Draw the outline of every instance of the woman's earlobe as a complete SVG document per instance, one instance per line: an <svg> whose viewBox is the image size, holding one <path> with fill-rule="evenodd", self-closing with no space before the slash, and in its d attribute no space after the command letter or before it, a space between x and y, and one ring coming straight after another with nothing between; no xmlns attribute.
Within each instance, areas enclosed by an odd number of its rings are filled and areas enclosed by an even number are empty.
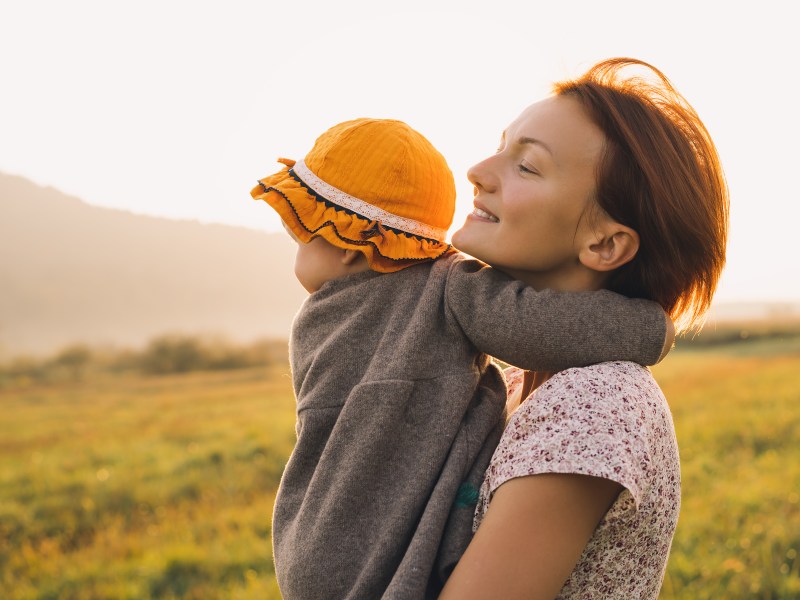
<svg viewBox="0 0 800 600"><path fill-rule="evenodd" d="M606 231L600 232L593 242L588 242L579 254L579 260L585 266L596 271L610 271L616 269L633 260L638 251L640 243L639 235L635 230L614 222L612 227L607 227Z"/></svg>

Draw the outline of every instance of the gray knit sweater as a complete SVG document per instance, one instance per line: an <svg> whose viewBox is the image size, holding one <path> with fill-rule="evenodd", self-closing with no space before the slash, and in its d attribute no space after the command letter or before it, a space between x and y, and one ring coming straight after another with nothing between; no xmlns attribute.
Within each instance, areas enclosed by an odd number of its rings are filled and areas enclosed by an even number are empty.
<svg viewBox="0 0 800 600"><path fill-rule="evenodd" d="M469 542L477 490L502 430L505 392L504 379L487 354L526 369L552 371L613 359L655 364L660 354L666 334L664 312L653 302L626 299L610 292L567 293L535 290L482 264L455 254L388 275L365 272L326 283L304 303L293 324L289 347L297 405L297 442L280 482L273 518L273 544L277 581L285 600L350 599L434 599Z"/></svg>

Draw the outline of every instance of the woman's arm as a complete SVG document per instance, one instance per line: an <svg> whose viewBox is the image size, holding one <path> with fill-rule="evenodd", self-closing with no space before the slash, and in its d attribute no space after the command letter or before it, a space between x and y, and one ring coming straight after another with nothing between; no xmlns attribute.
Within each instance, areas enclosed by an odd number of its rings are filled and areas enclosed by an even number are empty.
<svg viewBox="0 0 800 600"><path fill-rule="evenodd" d="M624 488L618 483L605 479L582 475L549 473L514 478L501 485L495 492L486 514L473 539L444 588L439 600L488 600L498 598L506 600L553 600L575 566L599 522Z"/></svg>

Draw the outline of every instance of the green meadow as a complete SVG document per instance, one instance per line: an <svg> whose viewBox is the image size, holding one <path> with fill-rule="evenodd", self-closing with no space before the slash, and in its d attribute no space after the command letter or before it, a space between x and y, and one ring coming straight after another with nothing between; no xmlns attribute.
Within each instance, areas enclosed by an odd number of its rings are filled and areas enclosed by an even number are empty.
<svg viewBox="0 0 800 600"><path fill-rule="evenodd" d="M287 364L272 360L268 366L165 373L132 369L102 370L78 369L73 358L72 370L50 379L11 373L0 382L0 599L278 599L270 553L270 513L279 476L293 443L293 401ZM672 406L681 451L683 479L682 511L661 599L800 598L800 327L731 328L685 341L654 371Z"/></svg>

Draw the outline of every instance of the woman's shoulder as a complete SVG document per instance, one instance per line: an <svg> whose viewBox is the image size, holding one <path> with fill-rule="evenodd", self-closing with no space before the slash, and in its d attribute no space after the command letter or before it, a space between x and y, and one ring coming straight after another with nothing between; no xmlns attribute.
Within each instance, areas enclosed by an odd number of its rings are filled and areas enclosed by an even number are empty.
<svg viewBox="0 0 800 600"><path fill-rule="evenodd" d="M537 406L541 407L557 402L580 405L581 408L591 408L603 404L629 403L634 404L650 401L664 408L666 402L657 383L648 369L636 363L624 361L613 361L568 369L555 373L530 396L529 400L535 397L535 402L524 402L520 408ZM510 392L521 385L524 373L522 370L512 367L504 371Z"/></svg>
<svg viewBox="0 0 800 600"><path fill-rule="evenodd" d="M555 374L552 379L557 379L557 376L564 378L570 378L578 380L589 380L593 379L600 380L634 379L639 380L647 379L652 380L652 376L648 368L634 362L626 361L610 361L590 365L582 367L577 367L566 369Z"/></svg>
<svg viewBox="0 0 800 600"><path fill-rule="evenodd" d="M610 427L621 424L624 431L637 435L645 434L649 426L659 427L671 421L670 411L664 395L648 369L632 362L615 361L568 369L556 373L522 402L509 420L508 429L538 429L547 423L548 430L561 429L594 432L601 423ZM521 384L524 372L514 367L505 371L509 392L513 393Z"/></svg>
<svg viewBox="0 0 800 600"><path fill-rule="evenodd" d="M603 423L615 428L618 424L626 436L647 438L661 435L665 428L672 431L672 419L668 402L648 368L632 362L616 361L596 364L580 368L573 368L557 373L537 391L535 404L546 411L558 405L575 420L591 423Z"/></svg>
<svg viewBox="0 0 800 600"><path fill-rule="evenodd" d="M545 423L551 431L568 430L574 437L584 433L595 442L594 434L598 431L608 432L611 436L626 444L635 439L650 446L647 440L673 431L672 417L666 398L648 369L632 362L614 361L561 371L555 374L524 401L510 418L509 425L525 430L541 428ZM512 373L510 386L514 385L516 377Z"/></svg>

